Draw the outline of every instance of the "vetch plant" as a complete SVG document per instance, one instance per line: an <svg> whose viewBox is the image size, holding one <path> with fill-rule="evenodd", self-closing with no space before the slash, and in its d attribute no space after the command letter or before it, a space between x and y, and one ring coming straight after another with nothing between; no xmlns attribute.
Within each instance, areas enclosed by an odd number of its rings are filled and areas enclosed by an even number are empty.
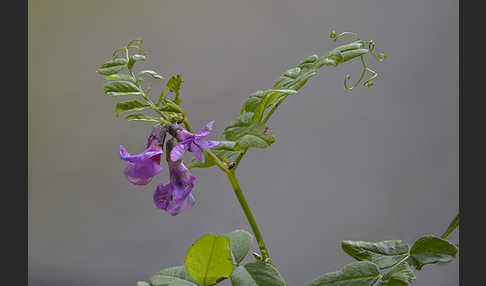
<svg viewBox="0 0 486 286"><path fill-rule="evenodd" d="M190 172L190 168L209 168L215 166L226 175L248 221L253 234L245 230L237 230L224 234L206 234L197 239L186 253L184 265L164 269L154 275L146 282L138 282L138 286L211 286L229 278L233 286L286 286L287 282L274 265L260 229L251 211L236 175L237 168L248 151L255 148L266 149L277 140L268 127L270 118L287 97L296 94L322 67L334 67L359 57L364 69L355 84L350 84L351 76L345 75L344 85L347 90L353 90L361 83L367 87L372 87L378 74L367 66L365 56L370 55L381 63L386 58L385 54L374 54L375 42L362 40L355 33L347 32L338 35L333 31L330 36L334 42L345 35L355 38L353 42L341 45L322 56L312 55L281 75L270 89L256 91L245 100L238 116L223 129L224 141L210 140L214 120L207 123L197 132L193 131L183 108L180 92L183 81L180 75L170 77L161 93L155 101L150 98L151 87L143 88L142 83L147 76L163 81L163 77L153 70L134 71L135 63L146 60L140 39L131 41L124 47L115 50L113 57L102 65L97 72L105 77L107 81L104 87L105 94L116 98L120 97L129 99L116 103L115 115L125 114L125 120L153 123L143 153L132 155L121 145L119 151L120 158L128 163L124 170L125 178L134 185L145 185L166 169L169 173L169 182L157 184L153 198L155 206L173 216L190 209L197 203L192 191L198 179ZM343 266L339 271L324 274L309 282L308 286L369 286L373 285L390 286L408 285L416 278L413 269L420 270L427 264L444 264L455 260L459 247L445 239L459 226L459 214L441 236L424 235L410 246L401 240L389 240L378 242L352 241L342 241L342 249L357 261ZM257 243L260 252L252 252L256 261L240 265L251 249L253 238ZM185 152L193 153L194 157L186 166L181 158Z"/></svg>

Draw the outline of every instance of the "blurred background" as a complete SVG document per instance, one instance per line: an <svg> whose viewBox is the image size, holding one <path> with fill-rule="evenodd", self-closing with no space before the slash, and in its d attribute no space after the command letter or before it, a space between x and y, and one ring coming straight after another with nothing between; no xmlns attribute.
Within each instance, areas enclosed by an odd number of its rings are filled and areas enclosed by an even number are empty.
<svg viewBox="0 0 486 286"><path fill-rule="evenodd" d="M376 52L386 52L389 58L381 64L369 58L369 65L380 74L372 88L360 86L350 93L344 89L343 82L346 72L356 81L361 71L359 59L335 68L325 68L296 95L289 97L269 123L278 141L268 150L250 150L237 172L275 263L291 285L301 285L323 273L337 270L353 260L340 249L341 240L378 241L388 239L401 239L411 244L423 234L442 234L458 209L458 1L421 0L251 1L93 1L30 0L29 8L29 281L30 286L81 285L135 285L165 267L183 264L186 249L204 233L225 233L237 228L250 229L225 176L215 168L192 170L197 177L194 193L198 203L190 210L173 218L153 205L152 195L156 185L167 180L167 170L156 177L149 185L137 187L126 181L122 173L126 164L118 156L119 145L123 143L132 154L142 152L151 128L149 123L128 123L114 114L116 99L105 96L103 90L104 78L95 71L117 48L138 37L143 39L148 61L135 68L152 68L167 78L178 73L183 75L182 102L193 128L197 130L210 120L216 121L212 139L217 139L224 127L237 116L246 97L257 89L269 89L281 74L309 55L326 53L337 45L329 39L330 31L353 31L363 39L377 41ZM457 260L446 266L424 266L414 285L459 285ZM154 95L162 89L153 80ZM449 238L458 243L457 231Z"/></svg>

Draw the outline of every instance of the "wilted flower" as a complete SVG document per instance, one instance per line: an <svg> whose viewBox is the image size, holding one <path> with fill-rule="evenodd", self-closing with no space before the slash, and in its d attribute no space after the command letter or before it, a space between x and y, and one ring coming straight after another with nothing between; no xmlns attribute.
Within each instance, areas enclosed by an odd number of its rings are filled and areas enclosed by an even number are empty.
<svg viewBox="0 0 486 286"><path fill-rule="evenodd" d="M149 183L153 177L162 171L164 169L160 166L161 156L163 153L161 145L165 138L165 129L157 125L152 131L151 135L150 135L146 149L142 153L135 155L128 153L124 146L120 145L119 153L121 158L122 159L131 163L124 169L124 174L128 181L136 185L145 185Z"/></svg>
<svg viewBox="0 0 486 286"><path fill-rule="evenodd" d="M180 159L183 155L186 150L193 152L197 159L203 163L205 160L203 155L204 149L213 147L218 145L220 143L217 141L206 140L201 139L208 136L211 132L214 124L214 120L208 123L197 133L193 134L184 129L171 126L173 133L176 133L175 136L179 143L174 147L170 153L170 158L172 161L176 161Z"/></svg>
<svg viewBox="0 0 486 286"><path fill-rule="evenodd" d="M170 182L166 184L159 184L157 187L153 197L155 205L159 208L167 211L170 215L175 216L181 212L191 208L195 203L195 199L191 192L193 188L196 177L192 175L187 167L182 162L182 160L172 161L167 155L168 159L170 178ZM175 141L172 139L167 142L167 152L169 152L175 144Z"/></svg>

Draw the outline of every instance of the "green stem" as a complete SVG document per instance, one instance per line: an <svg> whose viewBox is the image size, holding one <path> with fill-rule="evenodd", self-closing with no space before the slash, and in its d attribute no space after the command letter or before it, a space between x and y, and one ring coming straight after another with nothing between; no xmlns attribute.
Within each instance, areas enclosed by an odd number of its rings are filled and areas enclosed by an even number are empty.
<svg viewBox="0 0 486 286"><path fill-rule="evenodd" d="M225 173L233 188L234 192L251 227L253 232L262 256L262 260L271 264L269 253L260 230L252 213L242 190L237 179L234 171L235 169L229 170L224 164L211 150L207 149L204 151L211 157L219 168Z"/></svg>
<svg viewBox="0 0 486 286"><path fill-rule="evenodd" d="M233 188L234 192L251 227L261 253L262 259L265 262L272 264L270 258L269 253L260 230L252 213L242 190L236 177L235 172L236 167L230 170L210 149L205 149L205 153L213 160L223 173L225 173ZM183 123L188 131L191 132L191 129L186 117L184 117ZM246 152L246 149L239 158L238 163Z"/></svg>
<svg viewBox="0 0 486 286"><path fill-rule="evenodd" d="M244 213L251 227L253 232L262 256L262 260L271 264L272 264L267 247L266 246L262 235L254 217L252 213L241 188L234 172L227 172L226 174L231 184Z"/></svg>

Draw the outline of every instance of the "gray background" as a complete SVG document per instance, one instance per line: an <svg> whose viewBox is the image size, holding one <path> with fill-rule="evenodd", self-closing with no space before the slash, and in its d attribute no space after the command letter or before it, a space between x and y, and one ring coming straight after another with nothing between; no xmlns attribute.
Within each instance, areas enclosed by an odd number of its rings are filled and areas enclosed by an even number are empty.
<svg viewBox="0 0 486 286"><path fill-rule="evenodd" d="M125 122L122 118L115 118L113 110L116 100L103 95L104 78L95 73L98 66L111 56L114 49L137 37L144 38L149 61L144 67L151 67L167 77L181 72L185 81L182 92L183 105L195 130L211 119L216 120L214 139L238 114L241 104L249 93L270 87L280 74L311 54L324 54L335 46L328 37L330 31L354 31L364 38L377 41L377 50L387 52L389 59L382 64L370 59L370 65L381 74L372 88L360 87L350 94L343 87L344 74L350 73L355 81L360 73L359 61L334 68L325 69L295 96L288 98L269 124L279 140L268 150L252 150L244 160L238 173L249 202L260 225L274 261L291 285L300 285L324 272L334 271L353 260L339 249L342 239L375 241L387 239L402 239L410 243L423 234L440 234L458 210L458 2L453 0L371 1L49 1L29 1L29 285L132 285L165 267L182 264L186 250L197 237L207 232L222 233L238 228L249 228L228 182L217 169L196 169L196 207L173 218L153 206L152 195L156 184L167 180L167 171L160 175L148 186L137 187L127 182L121 173L126 164L117 155L119 145L124 144L131 153L142 152L150 124ZM415 285L458 285L458 260L449 265L439 267L427 266L419 273ZM450 237L453 242L459 241L457 232Z"/></svg>

